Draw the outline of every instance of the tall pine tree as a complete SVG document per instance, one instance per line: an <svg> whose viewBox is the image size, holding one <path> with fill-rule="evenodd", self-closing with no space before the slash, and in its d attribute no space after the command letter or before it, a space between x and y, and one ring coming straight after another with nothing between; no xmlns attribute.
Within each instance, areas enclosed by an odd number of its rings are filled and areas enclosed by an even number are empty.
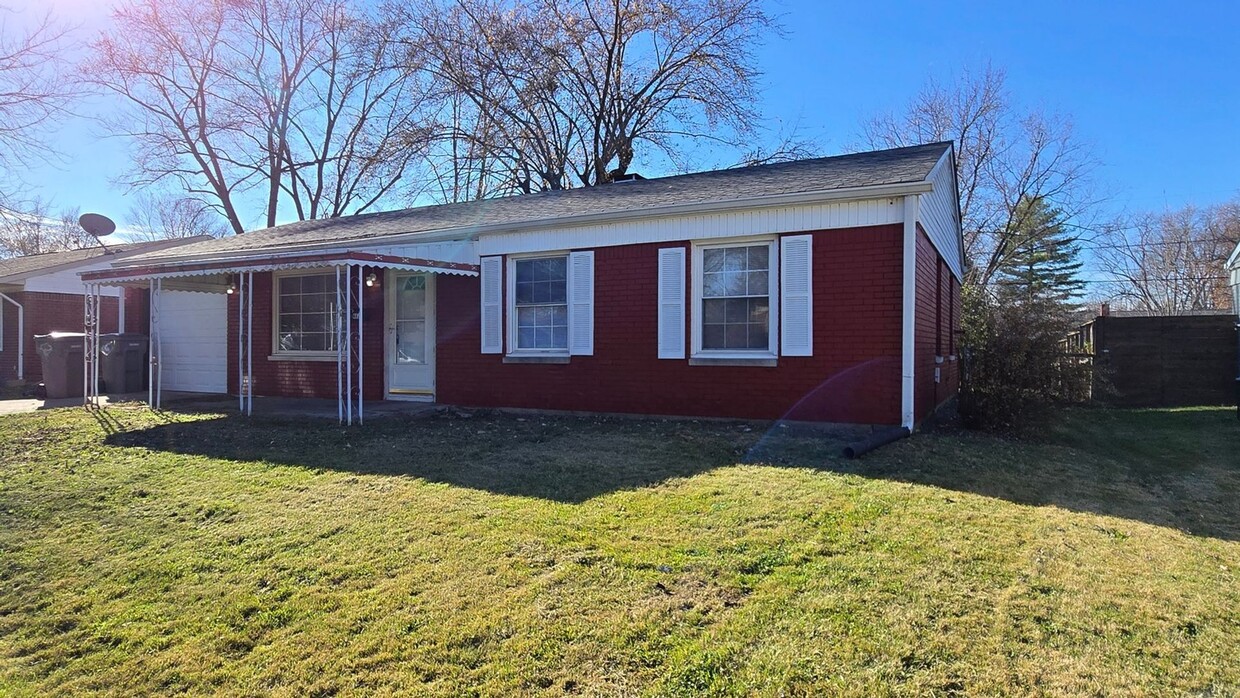
<svg viewBox="0 0 1240 698"><path fill-rule="evenodd" d="M1066 228L1063 213L1050 205L1043 198L1025 198L1018 203L1009 248L995 278L999 298L1017 301L1033 301L1068 306L1083 293L1084 283L1078 275L1082 265L1079 246L1075 237Z"/></svg>

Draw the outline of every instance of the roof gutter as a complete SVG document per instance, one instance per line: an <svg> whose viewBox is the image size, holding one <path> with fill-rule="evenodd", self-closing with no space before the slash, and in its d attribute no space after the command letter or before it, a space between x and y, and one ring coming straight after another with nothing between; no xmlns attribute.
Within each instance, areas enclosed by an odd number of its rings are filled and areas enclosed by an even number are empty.
<svg viewBox="0 0 1240 698"><path fill-rule="evenodd" d="M383 244L397 244L411 240L423 243L459 240L474 240L485 235L511 233L605 222L610 223L700 213L715 213L746 209L909 196L932 191L934 186L928 180L898 184L858 187L755 197L719 202L679 204L629 211L591 213L510 223L470 226L360 238L283 245L277 248L283 253L369 244L378 240ZM176 263L203 259L244 259L256 256L267 258L274 255L255 250L242 250L235 253L207 253L162 256L156 259L140 261L133 266ZM127 265L113 265L119 269Z"/></svg>

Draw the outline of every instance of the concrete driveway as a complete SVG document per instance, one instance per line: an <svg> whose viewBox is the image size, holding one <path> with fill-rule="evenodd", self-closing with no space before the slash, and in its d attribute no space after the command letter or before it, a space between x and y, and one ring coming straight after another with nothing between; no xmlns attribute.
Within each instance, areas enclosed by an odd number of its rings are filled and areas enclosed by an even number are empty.
<svg viewBox="0 0 1240 698"><path fill-rule="evenodd" d="M26 413L46 409L65 407L74 407L83 405L83 398L78 397L45 400L26 398L0 400L0 416L11 414ZM104 405L121 402L146 401L147 393L138 393L100 396Z"/></svg>

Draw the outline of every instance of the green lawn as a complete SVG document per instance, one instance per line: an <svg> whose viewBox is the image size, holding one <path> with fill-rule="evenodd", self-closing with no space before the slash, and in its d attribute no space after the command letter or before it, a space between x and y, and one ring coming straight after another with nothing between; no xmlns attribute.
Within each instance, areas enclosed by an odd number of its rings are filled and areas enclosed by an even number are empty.
<svg viewBox="0 0 1240 698"><path fill-rule="evenodd" d="M1080 411L1033 441L1011 441L965 433L917 435L854 462L837 459L839 442L793 429L735 424L499 416L375 422L362 429L210 415L155 415L134 406L93 416L75 408L0 418L0 695L104 694L337 695L412 694L454 695L1235 695L1240 689L1240 429L1233 410Z"/></svg>

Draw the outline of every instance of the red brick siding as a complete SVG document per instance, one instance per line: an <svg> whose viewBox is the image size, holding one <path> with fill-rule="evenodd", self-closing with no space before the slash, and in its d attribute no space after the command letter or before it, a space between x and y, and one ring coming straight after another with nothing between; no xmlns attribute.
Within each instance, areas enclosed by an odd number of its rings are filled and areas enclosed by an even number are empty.
<svg viewBox="0 0 1240 698"><path fill-rule="evenodd" d="M687 360L657 360L657 251L673 243L597 248L595 252L595 355L574 358L566 365L504 364L501 355L480 355L478 279L441 276L438 299L438 401L452 404L590 411L756 418L781 418L868 423L898 423L900 410L901 224L866 228L824 231L814 233L814 357L780 357L776 367L689 366Z"/></svg>
<svg viewBox="0 0 1240 698"><path fill-rule="evenodd" d="M149 327L149 290L136 288L124 288L126 302L125 325L125 332L147 334Z"/></svg>
<svg viewBox="0 0 1240 698"><path fill-rule="evenodd" d="M950 313L949 306L953 292L958 304L959 286L952 273L919 225L917 245L915 333L915 416L919 420L926 418L941 404L955 395L958 389L958 361L951 361L949 357L953 331L952 324L959 322L959 312ZM940 380L936 383L934 376L936 368L940 369ZM935 361L941 355L942 363Z"/></svg>
<svg viewBox="0 0 1240 698"><path fill-rule="evenodd" d="M6 294L24 306L25 334L23 339L25 346L24 358L25 380L29 382L39 382L42 378L42 369L39 357L34 348L33 336L57 331L74 332L83 332L84 300L83 295L23 291ZM3 351L0 351L0 381L16 380L18 327L16 307L7 302L3 301L4 338ZM117 328L118 310L117 298L104 296L101 300L101 332L115 332ZM133 310L127 306L127 314Z"/></svg>
<svg viewBox="0 0 1240 698"><path fill-rule="evenodd" d="M252 363L255 395L333 398L337 397L337 365L335 361L302 361L268 360L273 348L272 325L273 294L271 273L256 273L254 277ZM384 398L384 363L385 320L383 315L384 291L382 283L377 286L364 289L364 379L365 400L379 400ZM238 365L238 298L234 295L228 299L228 389L233 395L237 393ZM382 270L376 271L382 279Z"/></svg>

